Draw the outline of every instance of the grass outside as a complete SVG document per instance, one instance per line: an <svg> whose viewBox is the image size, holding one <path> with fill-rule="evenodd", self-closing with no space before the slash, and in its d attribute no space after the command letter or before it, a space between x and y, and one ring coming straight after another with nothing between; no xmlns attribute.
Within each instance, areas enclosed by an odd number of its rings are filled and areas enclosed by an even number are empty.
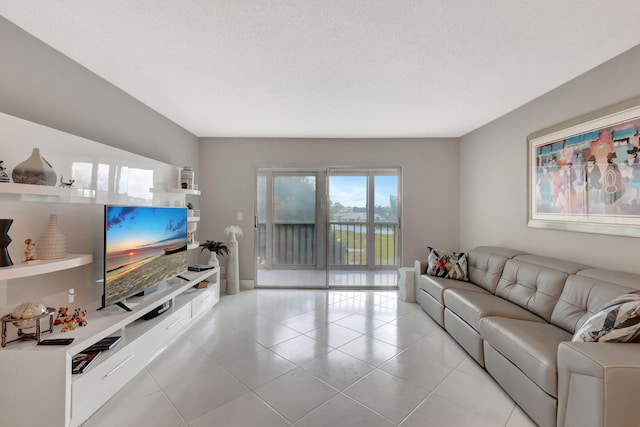
<svg viewBox="0 0 640 427"><path fill-rule="evenodd" d="M366 239L366 233L343 230L333 230L335 242L334 243L335 252L331 257L336 265L366 265L367 256ZM374 242L375 265L395 265L395 234L383 233L375 233Z"/></svg>

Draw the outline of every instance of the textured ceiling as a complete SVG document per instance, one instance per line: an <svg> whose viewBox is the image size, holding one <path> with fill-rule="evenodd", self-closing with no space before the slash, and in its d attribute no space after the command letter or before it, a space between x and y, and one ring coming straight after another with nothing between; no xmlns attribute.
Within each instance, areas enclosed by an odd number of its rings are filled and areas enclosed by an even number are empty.
<svg viewBox="0 0 640 427"><path fill-rule="evenodd" d="M0 0L1 15L198 136L315 137L427 137L460 136L518 107L640 43L640 1L634 0L475 0L211 0L207 1L149 0Z"/></svg>

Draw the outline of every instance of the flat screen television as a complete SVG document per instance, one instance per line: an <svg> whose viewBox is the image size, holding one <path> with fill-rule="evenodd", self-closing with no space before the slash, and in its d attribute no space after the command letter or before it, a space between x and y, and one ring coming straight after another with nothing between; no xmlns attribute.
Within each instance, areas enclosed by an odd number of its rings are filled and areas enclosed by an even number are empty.
<svg viewBox="0 0 640 427"><path fill-rule="evenodd" d="M177 276L188 270L187 255L187 208L135 206L117 206L105 205L104 236L104 288L102 306L116 304L128 310L130 309L123 303L126 298L142 293L160 282Z"/></svg>

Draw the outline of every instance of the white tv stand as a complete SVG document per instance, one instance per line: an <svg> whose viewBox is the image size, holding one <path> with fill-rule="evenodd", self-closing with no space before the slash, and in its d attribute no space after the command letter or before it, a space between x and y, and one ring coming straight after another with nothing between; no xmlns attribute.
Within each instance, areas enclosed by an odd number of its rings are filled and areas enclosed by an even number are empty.
<svg viewBox="0 0 640 427"><path fill-rule="evenodd" d="M56 326L53 334L46 334L43 338L75 338L72 344L65 346L39 346L33 341L11 343L0 350L0 417L2 426L78 426L85 421L202 315L219 301L220 279L219 268L198 272L182 273L189 281L180 280L175 284L161 283L156 291L144 296L130 299L135 305L130 313L117 306L110 306L97 312L99 302L88 308L87 325L66 333L59 333L61 326ZM99 357L83 374L71 375L71 358L99 340L110 335L121 335L123 340L112 349L103 352ZM151 320L140 320L142 316L168 300L172 300L173 307ZM210 280L209 287L201 290L192 287L204 279Z"/></svg>

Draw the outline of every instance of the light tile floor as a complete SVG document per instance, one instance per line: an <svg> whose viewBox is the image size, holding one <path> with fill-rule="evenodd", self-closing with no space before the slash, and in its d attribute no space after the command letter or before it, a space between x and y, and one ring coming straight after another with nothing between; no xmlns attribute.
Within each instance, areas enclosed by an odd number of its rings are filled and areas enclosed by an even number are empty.
<svg viewBox="0 0 640 427"><path fill-rule="evenodd" d="M521 427L535 425L482 368L477 365L448 335L415 304L397 301L397 291L275 290L263 289L223 297L220 302L85 423L86 427L105 426L252 427L259 427L441 426L492 426Z"/></svg>

